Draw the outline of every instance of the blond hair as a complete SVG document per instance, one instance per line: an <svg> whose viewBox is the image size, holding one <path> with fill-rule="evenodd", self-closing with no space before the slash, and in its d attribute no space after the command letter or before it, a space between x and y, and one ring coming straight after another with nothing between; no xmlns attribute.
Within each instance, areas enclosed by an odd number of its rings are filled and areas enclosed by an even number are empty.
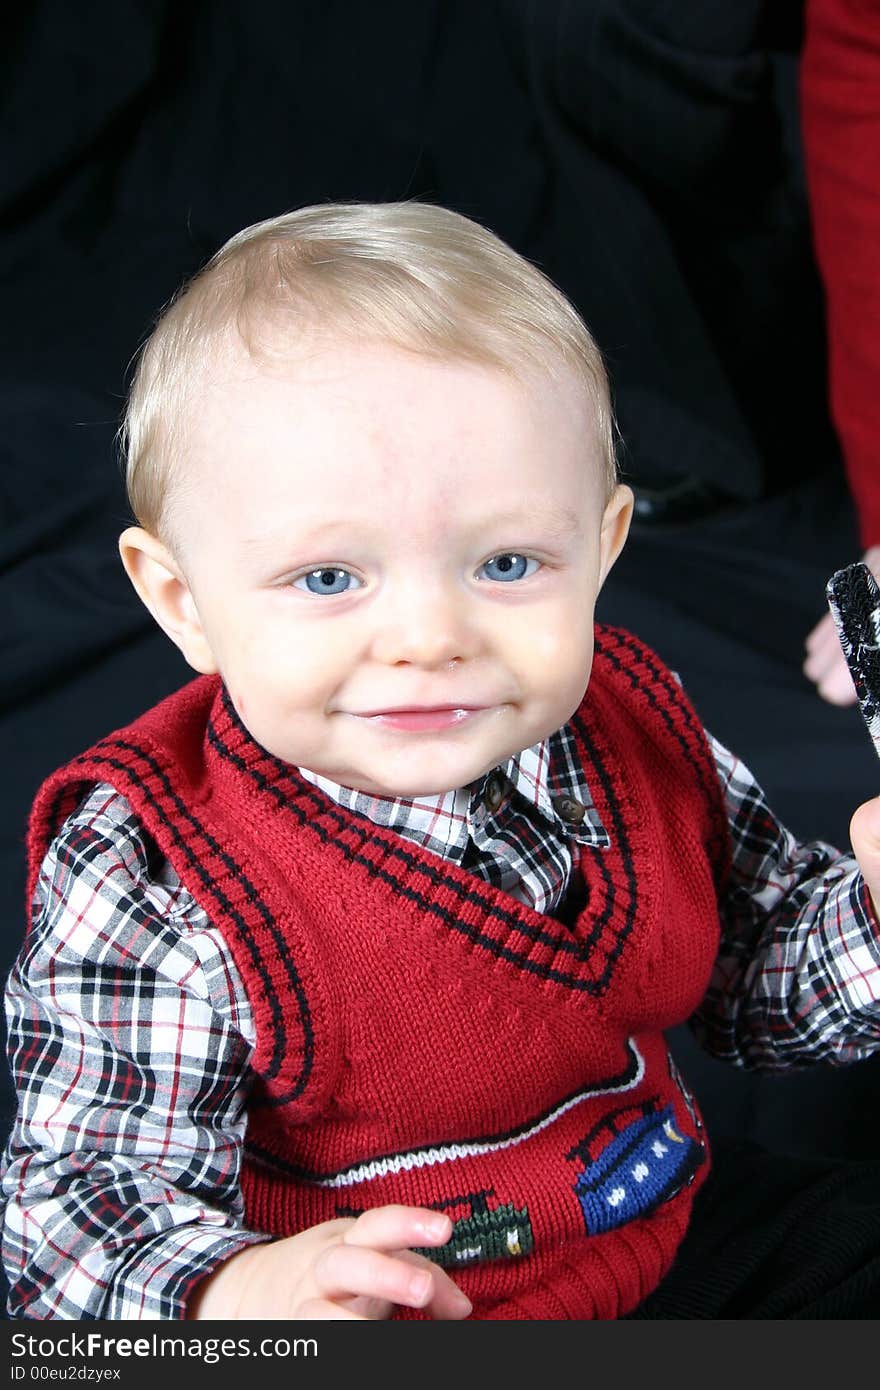
<svg viewBox="0 0 880 1390"><path fill-rule="evenodd" d="M191 395L207 365L235 338L256 358L290 351L296 341L322 333L355 335L448 360L467 360L513 372L536 372L551 378L563 366L582 382L594 414L604 483L609 496L616 481L615 430L607 377L600 352L572 304L544 274L490 231L460 214L429 204L407 202L375 204L330 204L307 207L252 225L231 238L165 308L140 353L120 434L130 504L139 524L156 535L167 528L169 485L183 449L183 432Z"/></svg>

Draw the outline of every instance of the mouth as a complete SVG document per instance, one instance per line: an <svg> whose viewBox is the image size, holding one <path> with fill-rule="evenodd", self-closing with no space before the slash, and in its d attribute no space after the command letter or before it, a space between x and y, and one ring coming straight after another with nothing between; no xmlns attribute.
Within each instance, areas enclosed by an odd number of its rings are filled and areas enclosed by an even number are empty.
<svg viewBox="0 0 880 1390"><path fill-rule="evenodd" d="M365 713L355 716L375 724L410 732L438 731L463 725L486 710L486 706L458 706L419 707L397 708Z"/></svg>

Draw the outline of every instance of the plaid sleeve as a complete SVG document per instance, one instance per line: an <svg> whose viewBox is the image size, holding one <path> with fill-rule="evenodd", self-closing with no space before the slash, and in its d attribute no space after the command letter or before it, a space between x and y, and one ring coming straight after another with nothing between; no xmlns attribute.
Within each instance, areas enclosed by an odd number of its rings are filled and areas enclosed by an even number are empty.
<svg viewBox="0 0 880 1390"><path fill-rule="evenodd" d="M722 932L720 949L706 995L692 1023L699 1040L714 1055L742 1066L778 1069L819 1061L845 1063L859 1060L880 1049L880 927L855 859L822 842L798 843L776 818L750 771L718 742L710 738L727 807L732 839L732 868L728 889L721 904Z"/></svg>
<svg viewBox="0 0 880 1390"><path fill-rule="evenodd" d="M33 924L8 983L6 999L10 1059L18 1093L18 1114L3 1162L3 1258L10 1287L9 1316L43 1319L181 1319L189 1291L217 1262L257 1238L243 1229L239 1176L252 1023L241 983L222 941L140 829L126 802L110 789L98 787L68 821L44 860L35 896Z"/></svg>

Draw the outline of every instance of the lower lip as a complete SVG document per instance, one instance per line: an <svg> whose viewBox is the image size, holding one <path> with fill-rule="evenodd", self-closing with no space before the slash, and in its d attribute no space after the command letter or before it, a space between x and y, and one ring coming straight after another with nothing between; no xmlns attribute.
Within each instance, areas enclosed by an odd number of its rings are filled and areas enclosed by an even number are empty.
<svg viewBox="0 0 880 1390"><path fill-rule="evenodd" d="M465 724L484 711L480 708L467 708L447 709L408 711L397 711L367 716L370 722L408 732L421 732L440 731Z"/></svg>

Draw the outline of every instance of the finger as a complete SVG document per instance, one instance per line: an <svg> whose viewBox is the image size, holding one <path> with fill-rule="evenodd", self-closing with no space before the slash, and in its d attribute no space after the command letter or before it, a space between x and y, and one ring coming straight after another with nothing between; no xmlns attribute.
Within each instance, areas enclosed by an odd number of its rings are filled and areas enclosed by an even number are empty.
<svg viewBox="0 0 880 1390"><path fill-rule="evenodd" d="M450 1217L444 1213L422 1208L399 1205L388 1205L368 1210L360 1215L343 1235L343 1242L348 1245L367 1246L381 1250L393 1250L413 1246L438 1246L446 1243L452 1235L452 1223Z"/></svg>
<svg viewBox="0 0 880 1390"><path fill-rule="evenodd" d="M399 1257L419 1267L426 1267L431 1271L433 1282L433 1292L425 1308L434 1320L460 1320L468 1317L473 1310L472 1302L455 1283L445 1270L414 1251L400 1251Z"/></svg>
<svg viewBox="0 0 880 1390"><path fill-rule="evenodd" d="M803 665L804 675L816 684L820 695L830 703L841 706L852 705L856 700L856 694L851 675L835 629L832 624L832 630L821 635Z"/></svg>
<svg viewBox="0 0 880 1390"><path fill-rule="evenodd" d="M855 703L857 697L851 674L842 651L838 648L831 658L821 663L817 662L809 666L805 664L804 673L816 685L819 695L830 703L843 706Z"/></svg>
<svg viewBox="0 0 880 1390"><path fill-rule="evenodd" d="M842 651L836 627L829 613L827 624L822 624L814 630L812 645L808 647L805 662L805 670L816 678L829 668Z"/></svg>
<svg viewBox="0 0 880 1390"><path fill-rule="evenodd" d="M817 690L821 697L831 704L842 707L854 705L857 701L857 695L849 669L843 657L841 661L835 664L832 668L817 684Z"/></svg>
<svg viewBox="0 0 880 1390"><path fill-rule="evenodd" d="M880 901L880 798L875 798L859 806L854 814L850 823L850 836L854 852L863 876L870 892L876 915Z"/></svg>
<svg viewBox="0 0 880 1390"><path fill-rule="evenodd" d="M299 1309L297 1320L370 1320L366 1315L347 1309L328 1299L318 1298L313 1298L304 1301Z"/></svg>
<svg viewBox="0 0 880 1390"><path fill-rule="evenodd" d="M365 1247L340 1242L327 1247L316 1259L313 1270L313 1278L322 1295L331 1299L357 1297L383 1300L406 1307L419 1308L426 1306L434 1294L433 1267L426 1261L416 1266L406 1259Z"/></svg>
<svg viewBox="0 0 880 1390"><path fill-rule="evenodd" d="M827 645L829 637L836 637L836 630L831 613L826 613L817 623L808 635L805 641L805 645L808 652L812 652Z"/></svg>

